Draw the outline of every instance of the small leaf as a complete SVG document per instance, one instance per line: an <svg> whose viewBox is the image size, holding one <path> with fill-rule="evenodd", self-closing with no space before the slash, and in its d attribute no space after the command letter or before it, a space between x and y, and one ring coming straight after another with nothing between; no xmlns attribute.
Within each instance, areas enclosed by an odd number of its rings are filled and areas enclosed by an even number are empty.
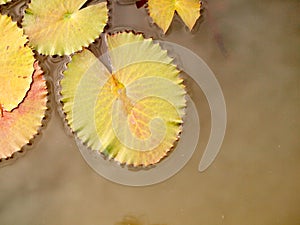
<svg viewBox="0 0 300 225"><path fill-rule="evenodd" d="M144 39L142 35L136 35L132 33L120 33L107 36L109 58L112 63L112 74L110 74L103 64L89 51L85 50L78 54L74 55L61 82L63 107L69 125L83 143L94 150L100 151L109 158L113 158L120 163L130 164L136 166L142 165L147 166L159 162L171 149L178 138L181 130L182 118L184 114L185 102L185 91L176 66L172 64L172 59L167 56L166 51L162 50L158 44L154 44L152 39Z"/></svg>
<svg viewBox="0 0 300 225"><path fill-rule="evenodd" d="M0 158L5 158L9 157L14 153L18 151L25 145L37 134L46 110L47 94L47 90L45 81L42 74L42 71L36 62L34 65L35 71L33 75L33 81L30 89L27 94L26 98L21 102L19 106L12 111L3 111L0 117Z"/></svg>
<svg viewBox="0 0 300 225"><path fill-rule="evenodd" d="M17 24L11 20L11 18L5 15L0 15L0 69L0 77L1 81L0 90L0 103L1 107L5 110L10 111L16 107L22 101L30 87L30 83L32 82L33 65L34 59L32 51L29 47L24 46L27 41L26 37L23 34L23 30L17 27Z"/></svg>
<svg viewBox="0 0 300 225"><path fill-rule="evenodd" d="M200 16L201 1L197 0L171 0L173 1L167 0L148 0L148 7L150 16L157 25L166 33L172 21L175 12L177 12L183 21L188 27L191 31L194 26L197 20Z"/></svg>
<svg viewBox="0 0 300 225"><path fill-rule="evenodd" d="M93 5L91 5L81 9L81 8L87 0L71 0L67 1L55 0L50 0L45 4L45 0L32 0L28 8L25 12L24 19L22 24L26 33L29 37L29 45L42 54L51 55L68 55L82 49L82 47L86 47L100 35L106 25L108 18L108 10L105 2L100 3Z"/></svg>

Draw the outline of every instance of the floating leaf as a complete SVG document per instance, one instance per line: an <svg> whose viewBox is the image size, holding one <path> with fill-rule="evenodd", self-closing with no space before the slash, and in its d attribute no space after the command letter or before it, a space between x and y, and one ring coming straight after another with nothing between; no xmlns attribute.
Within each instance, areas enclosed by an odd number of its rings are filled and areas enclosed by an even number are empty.
<svg viewBox="0 0 300 225"><path fill-rule="evenodd" d="M5 15L0 15L0 77L1 81L0 90L0 105L4 110L10 111L16 107L22 101L30 87L30 83L32 82L33 65L34 59L32 51L29 47L24 46L27 41L26 37L23 34L23 30L17 27L17 24L11 20L11 18Z"/></svg>
<svg viewBox="0 0 300 225"><path fill-rule="evenodd" d="M173 1L167 0L148 0L148 7L150 16L157 25L166 33L170 25L176 11L183 21L188 27L191 31L194 26L197 20L200 16L201 1L197 0L171 0Z"/></svg>
<svg viewBox="0 0 300 225"><path fill-rule="evenodd" d="M82 49L83 46L87 47L92 42L100 35L104 28L108 19L108 15L107 3L103 2L98 4L92 5L82 8L86 0L71 0L67 1L55 0L49 0L46 4L44 0L32 0L28 8L25 12L24 19L22 24L26 33L29 37L29 42L30 46L37 50L39 53L49 55L67 55Z"/></svg>
<svg viewBox="0 0 300 225"><path fill-rule="evenodd" d="M61 82L63 109L66 114L66 118L71 128L77 135L80 140L93 150L97 150L103 153L109 158L113 158L121 164L125 163L136 166L142 165L146 166L159 162L170 150L179 136L185 105L185 91L176 66L172 64L172 59L168 57L166 51L162 50L158 44L154 44L151 39L144 39L142 35L136 35L132 33L120 33L113 35L107 35L108 55L112 64L112 73L90 52L86 50L73 56L72 61L68 64L68 68L64 73L64 77Z"/></svg>
<svg viewBox="0 0 300 225"><path fill-rule="evenodd" d="M0 158L5 158L10 157L13 153L18 151L32 139L37 132L40 126L45 113L46 108L47 96L47 90L45 81L43 77L43 73L36 61L34 65L35 71L33 75L33 81L31 87L22 103L16 108L12 112L4 111L0 117Z"/></svg>

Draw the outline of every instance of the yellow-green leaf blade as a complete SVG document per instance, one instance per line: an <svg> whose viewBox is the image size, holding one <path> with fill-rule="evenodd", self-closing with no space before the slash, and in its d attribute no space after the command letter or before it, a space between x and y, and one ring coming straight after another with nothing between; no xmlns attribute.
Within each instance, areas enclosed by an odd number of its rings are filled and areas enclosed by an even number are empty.
<svg viewBox="0 0 300 225"><path fill-rule="evenodd" d="M92 149L102 152L109 158L113 158L120 163L146 166L159 162L171 149L178 138L181 130L182 118L184 114L185 102L185 91L176 66L172 64L172 59L156 44L150 39L145 39L141 36L130 33L108 36L107 41L109 50L108 54L111 58L113 73L109 74L102 63L91 53L87 49L73 56L72 60L68 65L68 70L64 73L65 77L61 82L62 88L62 100L64 104L64 111L67 115L69 125L83 143ZM123 59L127 63L121 63ZM73 77L78 75L80 78Z"/></svg>
<svg viewBox="0 0 300 225"><path fill-rule="evenodd" d="M106 2L104 2L89 6L85 8L81 9L80 8L87 0L79 0L67 1L55 0L49 1L46 6L44 0L33 0L26 11L22 25L23 25L25 32L29 37L29 44L41 54L52 55L59 55L70 54L80 50L84 47L86 47L98 37L102 32L108 19L108 11Z"/></svg>
<svg viewBox="0 0 300 225"><path fill-rule="evenodd" d="M81 140L83 142L93 149L99 149L101 145L99 138L98 138L94 123L93 124L95 102L97 99L101 87L109 77L109 73L104 66L90 51L86 49L72 57L72 61L68 64L68 68L64 73L64 78L60 81L62 89L61 92L63 105L63 109L66 115L66 119L70 127L77 135Z"/></svg>
<svg viewBox="0 0 300 225"><path fill-rule="evenodd" d="M150 76L136 79L128 85L126 89L128 97L132 100L133 106L129 114L127 116L122 109L122 103L119 103L120 107L113 110L112 122L113 120L113 129L118 141L113 139L107 146L114 146L118 151L115 156L116 160L122 163L137 165L149 165L159 162L170 150L178 138L180 130L180 126L184 112L185 100L183 97L185 93L183 87L163 77ZM124 72L130 73L130 68L124 68ZM148 64L150 69L156 66L153 64ZM151 74L149 70L145 70L145 74ZM108 132L102 132L104 137ZM98 132L102 129L99 125ZM136 71L133 67L131 70ZM162 67L160 65L158 69ZM102 139L107 140L107 138Z"/></svg>
<svg viewBox="0 0 300 225"><path fill-rule="evenodd" d="M112 69L113 73L127 66L135 63L144 62L159 62L169 64L173 61L167 54L167 50L162 50L159 44L154 44L152 39L144 39L143 34L135 34L131 32L121 32L123 33L118 33L106 36L107 43L109 51L108 54L112 65Z"/></svg>
<svg viewBox="0 0 300 225"><path fill-rule="evenodd" d="M113 69L114 82L110 81L104 92L100 92L95 110L95 123L97 127L97 132L102 144L101 151L109 157L114 159L121 163L130 164L135 166L142 165L146 166L159 162L162 158L166 156L178 138L181 128L182 118L184 114L185 100L185 91L177 68L172 64L172 60L167 54L158 44L154 44L151 39L144 39L142 35L136 35L132 33L119 33L107 37L108 47ZM107 96L112 86L116 86L116 83L120 83L117 89L114 93L113 103L107 104L102 101L103 96ZM105 120L101 120L104 114Z"/></svg>
<svg viewBox="0 0 300 225"><path fill-rule="evenodd" d="M17 27L17 24L11 20L11 18L5 15L0 15L0 69L0 77L1 81L0 86L0 104L4 110L10 111L16 107L22 101L26 94L30 86L32 80L33 66L34 59L32 51L29 47L24 46L27 41L26 37L23 34L23 30Z"/></svg>

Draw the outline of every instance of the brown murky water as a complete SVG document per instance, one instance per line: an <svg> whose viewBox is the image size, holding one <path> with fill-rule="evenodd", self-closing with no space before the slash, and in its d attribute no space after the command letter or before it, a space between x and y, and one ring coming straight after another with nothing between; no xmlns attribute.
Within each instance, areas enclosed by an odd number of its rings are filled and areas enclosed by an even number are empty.
<svg viewBox="0 0 300 225"><path fill-rule="evenodd" d="M194 86L189 89L200 111L201 133L197 150L190 161L177 175L162 183L147 187L127 187L110 182L96 174L86 163L77 149L74 139L67 133L61 118L55 106L55 100L51 97L49 117L46 127L26 154L7 166L0 168L0 224L8 225L13 224L83 224L118 225L122 224L161 225L238 224L275 225L295 225L300 223L300 144L299 136L300 130L300 17L300 3L296 0L281 1L209 0L206 5L208 9L198 25L196 31L189 34L178 18L173 21L170 31L164 37L160 35L156 27L149 25L144 8L138 9L133 5L112 6L113 17L108 31L131 27L138 31L142 31L151 36L176 43L191 49L206 61L214 72L223 90L227 105L228 123L225 139L220 153L210 168L202 173L198 173L198 164L207 143L210 129L210 112L204 96L200 89ZM52 69L61 67L61 59L40 58L45 68L51 64L50 71L46 75L52 88L56 72ZM14 15L20 15L18 10L2 8L2 13L10 12ZM18 9L23 5L15 1L12 5Z"/></svg>

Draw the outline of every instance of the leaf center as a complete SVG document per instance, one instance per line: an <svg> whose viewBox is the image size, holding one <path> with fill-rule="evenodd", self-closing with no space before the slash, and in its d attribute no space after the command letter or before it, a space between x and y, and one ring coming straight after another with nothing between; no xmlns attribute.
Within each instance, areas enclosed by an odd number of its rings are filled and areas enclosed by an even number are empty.
<svg viewBox="0 0 300 225"><path fill-rule="evenodd" d="M71 18L73 13L69 12L68 12L64 14L64 19L70 19Z"/></svg>
<svg viewBox="0 0 300 225"><path fill-rule="evenodd" d="M126 92L126 88L125 87L115 76L116 75L112 75L112 84L111 89L114 95L115 93L116 97L120 97L124 91L125 92Z"/></svg>
<svg viewBox="0 0 300 225"><path fill-rule="evenodd" d="M130 114L133 107L133 103L132 102L128 97L126 93L126 87L114 76L116 75L112 75L111 90L112 92L115 96L118 99L122 102L124 111L128 115Z"/></svg>

